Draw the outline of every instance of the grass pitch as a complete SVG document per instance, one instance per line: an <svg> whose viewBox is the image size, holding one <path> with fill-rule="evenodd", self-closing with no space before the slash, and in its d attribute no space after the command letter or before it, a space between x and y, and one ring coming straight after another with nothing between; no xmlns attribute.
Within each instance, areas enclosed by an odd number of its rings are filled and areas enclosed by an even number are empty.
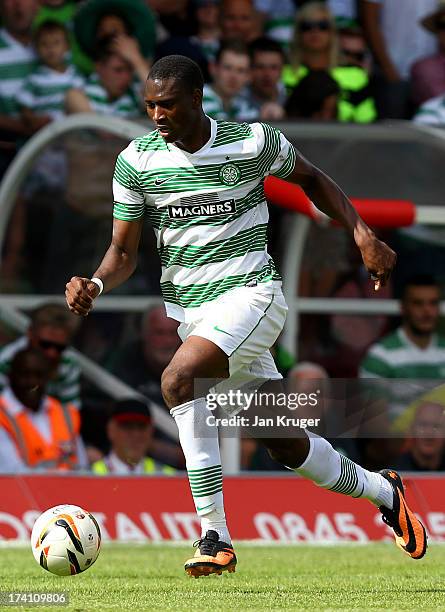
<svg viewBox="0 0 445 612"><path fill-rule="evenodd" d="M0 548L0 591L69 591L70 606L58 607L0 608L4 610L18 609L63 611L128 610L135 612L150 610L198 611L203 612L217 611L333 610L445 610L445 547L432 545L423 561L413 561L391 544L380 544L336 546L274 546L241 544L236 547L239 562L235 574L192 579L185 575L182 565L191 552L191 547L165 545L104 545L95 566L78 576L64 578L51 575L37 566L28 548Z"/></svg>

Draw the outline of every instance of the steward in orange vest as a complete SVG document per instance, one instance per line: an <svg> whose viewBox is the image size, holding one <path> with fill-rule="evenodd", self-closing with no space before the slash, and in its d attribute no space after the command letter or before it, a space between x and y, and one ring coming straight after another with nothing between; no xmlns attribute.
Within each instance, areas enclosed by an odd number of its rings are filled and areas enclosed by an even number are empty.
<svg viewBox="0 0 445 612"><path fill-rule="evenodd" d="M0 396L0 428L7 432L15 446L25 466L29 468L74 469L78 467L77 446L80 428L80 416L75 406L63 405L55 398L45 395L45 387L50 375L50 366L45 356L35 349L25 349L17 353L12 361L9 379L10 385ZM40 414L43 418L38 421L47 426L47 435L42 435L41 428L36 426L33 416Z"/></svg>

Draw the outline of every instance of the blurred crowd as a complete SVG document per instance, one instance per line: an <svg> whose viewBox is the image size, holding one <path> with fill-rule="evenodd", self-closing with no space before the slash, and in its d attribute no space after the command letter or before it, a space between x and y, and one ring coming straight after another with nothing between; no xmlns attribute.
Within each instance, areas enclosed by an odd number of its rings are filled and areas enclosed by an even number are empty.
<svg viewBox="0 0 445 612"><path fill-rule="evenodd" d="M88 382L89 375L82 376L78 353L72 348L83 324L62 305L47 303L33 311L27 333L4 345L0 352L0 472L15 473L31 470L91 470L97 474L172 474L184 468L184 458L177 439L156 426L153 411L169 413L161 394L161 374L180 344L176 321L166 317L163 306L153 306L144 314L134 337L111 350L100 360L103 367L130 387L133 394L113 400L106 396L99 397ZM398 326L381 334L363 351L356 376L341 378L319 362L301 361L296 364L279 343L273 347L277 364L285 379L285 392L319 396L319 401L308 410L299 408L297 416L321 420L316 432L328 438L337 449L370 469L380 469L389 464L400 469L430 471L445 469L445 339L439 329L441 288L429 274L410 277L403 289ZM266 470L284 468L272 461L262 446L246 432L242 432L241 469ZM290 428L283 435L292 435Z"/></svg>
<svg viewBox="0 0 445 612"><path fill-rule="evenodd" d="M143 114L142 88L151 64L158 58L171 53L185 54L198 62L205 76L204 108L214 118L240 121L298 119L368 123L381 118L415 119L420 122L441 123L442 97L445 93L445 3L441 0L233 0L84 0L2 0L0 42L0 124L4 166L21 142L49 123L66 114L91 111L133 119Z"/></svg>
<svg viewBox="0 0 445 612"><path fill-rule="evenodd" d="M150 128L144 109L143 86L152 63L167 54L186 54L200 65L205 78L204 109L214 119L242 121L324 121L367 124L383 119L402 119L435 126L445 125L445 1L439 0L87 0L0 0L0 179L26 140L66 115L89 112L135 120ZM322 416L326 435L339 449L372 470L391 465L414 470L443 470L445 443L443 416L445 393L439 382L445 375L445 339L440 335L439 302L444 267L443 236L437 248L401 258L412 271L442 274L438 280L425 274L405 275L375 295L360 259L345 233L312 224L302 264L299 291L301 296L375 299L397 297L402 303L398 328L387 316L302 316L298 365L279 343L273 348L281 372L298 388L322 387L327 399ZM49 469L90 469L97 473L172 473L185 467L178 442L154 425L153 407L164 409L159 377L180 344L175 321L167 318L162 307L151 307L142 317L120 313L98 313L81 322L59 304L46 304L32 312L29 330L22 338L3 325L0 329L0 472ZM1 257L0 290L15 293L62 294L65 281L73 274L90 275L108 245L111 229L111 182L116 155L125 145L124 140L94 128L70 133L48 145L32 166L14 207ZM150 227L144 233L138 270L123 290L128 294L158 295L159 264ZM112 401L83 376L73 345L139 393ZM335 380L353 380L350 397L368 397L362 420L340 436L335 411L339 403ZM279 469L257 443L247 438L242 443L243 469ZM278 214L272 208L272 250L279 260Z"/></svg>

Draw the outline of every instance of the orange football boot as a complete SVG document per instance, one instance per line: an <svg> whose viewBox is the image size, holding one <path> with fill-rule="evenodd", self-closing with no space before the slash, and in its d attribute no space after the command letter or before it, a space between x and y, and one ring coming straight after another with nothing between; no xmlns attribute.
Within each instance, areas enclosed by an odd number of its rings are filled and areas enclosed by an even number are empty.
<svg viewBox="0 0 445 612"><path fill-rule="evenodd" d="M398 473L393 470L384 469L379 472L392 486L394 495L393 500L393 507L391 510L383 506L378 507L382 514L383 521L391 527L394 531L396 544L413 559L420 559L425 555L427 547L427 537L425 529L423 525L420 521L408 507L405 498L405 493L402 481Z"/></svg>
<svg viewBox="0 0 445 612"><path fill-rule="evenodd" d="M237 559L232 546L219 540L219 534L215 531L209 530L204 537L193 544L197 549L193 558L187 560L184 567L189 576L197 578L201 576L207 576L211 574L216 574L220 575L226 570L230 573L235 572Z"/></svg>

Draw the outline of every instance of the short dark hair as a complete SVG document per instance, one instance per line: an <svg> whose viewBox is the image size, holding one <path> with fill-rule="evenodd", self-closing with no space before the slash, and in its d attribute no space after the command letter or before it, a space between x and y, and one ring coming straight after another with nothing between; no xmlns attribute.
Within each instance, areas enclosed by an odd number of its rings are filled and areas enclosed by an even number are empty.
<svg viewBox="0 0 445 612"><path fill-rule="evenodd" d="M276 53L280 55L283 62L283 64L286 60L286 56L282 47L277 41L271 38L264 36L254 39L249 45L249 51L252 63L254 59L255 53L259 52L263 52Z"/></svg>
<svg viewBox="0 0 445 612"><path fill-rule="evenodd" d="M54 20L46 20L41 23L34 28L33 35L34 42L36 45L39 41L41 36L45 34L59 31L63 33L66 39L67 43L69 43L69 36L68 31L64 24L58 21Z"/></svg>
<svg viewBox="0 0 445 612"><path fill-rule="evenodd" d="M323 70L311 71L303 78L292 92L286 103L286 112L290 118L294 117L311 118L315 112L321 111L325 99L340 92L339 86L329 73Z"/></svg>
<svg viewBox="0 0 445 612"><path fill-rule="evenodd" d="M250 58L249 48L246 43L241 40L237 39L233 39L227 40L221 43L215 56L215 62L219 64L221 57L224 52L229 51L239 55L246 55Z"/></svg>
<svg viewBox="0 0 445 612"><path fill-rule="evenodd" d="M185 56L181 55L169 55L163 57L156 61L149 72L148 79L154 80L156 79L160 80L175 79L180 85L180 86L188 91L192 92L196 89L203 90L204 84L203 74L197 63Z"/></svg>
<svg viewBox="0 0 445 612"><path fill-rule="evenodd" d="M31 328L35 330L47 326L66 329L71 334L78 328L78 321L76 316L71 313L66 306L56 303L48 303L36 308L31 315Z"/></svg>
<svg viewBox="0 0 445 612"><path fill-rule="evenodd" d="M406 296L407 290L411 287L434 287L440 290L440 286L437 280L431 274L427 274L416 274L411 276L406 279L403 285L402 294L402 301Z"/></svg>
<svg viewBox="0 0 445 612"><path fill-rule="evenodd" d="M95 43L94 50L92 56L95 62L103 62L114 56L120 56L114 49L113 44L115 39L115 35L109 35L99 38Z"/></svg>
<svg viewBox="0 0 445 612"><path fill-rule="evenodd" d="M35 358L44 365L47 372L51 367L50 363L48 359L40 350L36 348L29 347L20 350L14 355L11 361L9 371L14 372L22 366L24 361L29 357L33 357Z"/></svg>

